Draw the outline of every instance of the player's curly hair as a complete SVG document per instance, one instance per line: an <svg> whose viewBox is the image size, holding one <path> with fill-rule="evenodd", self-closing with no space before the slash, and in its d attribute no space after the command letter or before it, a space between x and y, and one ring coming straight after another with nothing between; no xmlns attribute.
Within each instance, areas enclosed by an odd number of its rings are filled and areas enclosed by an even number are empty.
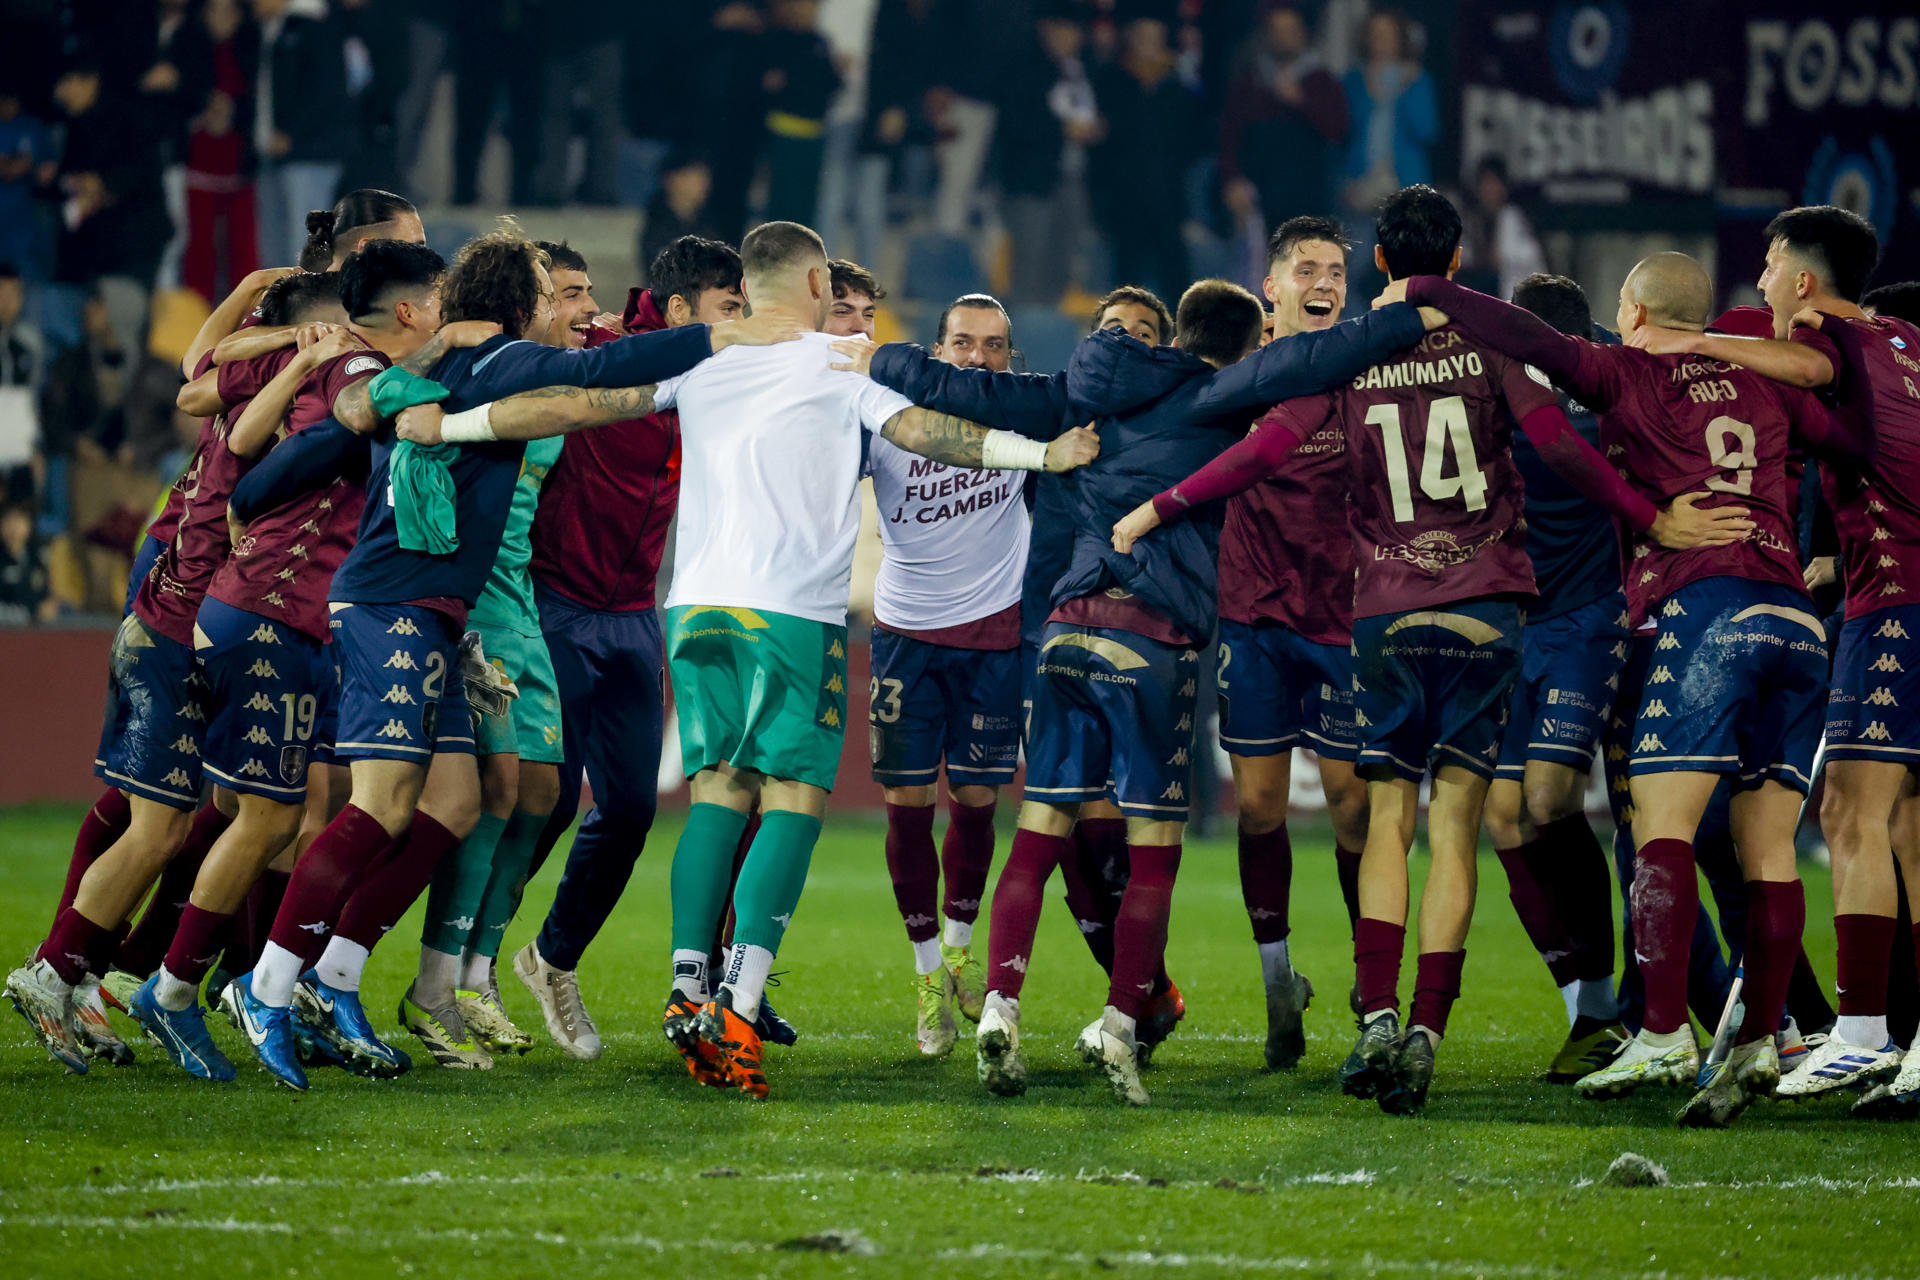
<svg viewBox="0 0 1920 1280"><path fill-rule="evenodd" d="M1129 304L1143 306L1153 311L1157 318L1158 332L1161 346L1171 341L1174 330L1174 316L1163 300L1150 290L1140 286L1122 285L1111 291L1098 300L1089 331L1099 329L1108 310L1116 305Z"/></svg>
<svg viewBox="0 0 1920 1280"><path fill-rule="evenodd" d="M482 320L497 323L509 338L522 338L537 312L543 286L535 269L548 267L548 256L516 227L509 225L471 240L457 252L442 282L442 321Z"/></svg>
<svg viewBox="0 0 1920 1280"><path fill-rule="evenodd" d="M877 303L885 299L887 294L873 273L859 264L847 259L829 259L830 286L835 299L843 299L851 294L863 294Z"/></svg>

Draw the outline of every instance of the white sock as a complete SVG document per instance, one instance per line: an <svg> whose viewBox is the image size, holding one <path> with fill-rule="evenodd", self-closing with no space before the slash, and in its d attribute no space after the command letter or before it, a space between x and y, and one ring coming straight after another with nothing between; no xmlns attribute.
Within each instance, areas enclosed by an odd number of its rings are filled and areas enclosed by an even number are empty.
<svg viewBox="0 0 1920 1280"><path fill-rule="evenodd" d="M943 965L937 938L911 942L917 976L935 972Z"/></svg>
<svg viewBox="0 0 1920 1280"><path fill-rule="evenodd" d="M965 922L948 919L944 922L942 940L946 946L954 948L965 948L970 946L974 926L972 922Z"/></svg>
<svg viewBox="0 0 1920 1280"><path fill-rule="evenodd" d="M1642 1041L1649 1046L1663 1050L1669 1049L1683 1045L1696 1044L1692 1027L1688 1025L1684 1025L1672 1032L1666 1033L1656 1033L1644 1027L1639 1034Z"/></svg>
<svg viewBox="0 0 1920 1280"><path fill-rule="evenodd" d="M1123 1028L1129 1038L1134 1037L1137 1025L1136 1020L1132 1015L1128 1015L1111 1006L1107 1006L1104 1013L1105 1019Z"/></svg>
<svg viewBox="0 0 1920 1280"><path fill-rule="evenodd" d="M1570 1027L1579 1015L1579 980L1573 980L1559 987L1559 992L1563 999Z"/></svg>
<svg viewBox="0 0 1920 1280"><path fill-rule="evenodd" d="M1832 1037L1846 1044L1878 1050L1889 1042L1886 1015L1877 1016L1841 1015L1834 1026Z"/></svg>
<svg viewBox="0 0 1920 1280"><path fill-rule="evenodd" d="M766 948L737 942L731 949L723 985L732 992L732 1009L742 1018L750 1022L757 1017L761 1000L775 954Z"/></svg>
<svg viewBox="0 0 1920 1280"><path fill-rule="evenodd" d="M1289 939L1283 939L1277 942L1258 944L1263 983L1270 985L1291 972Z"/></svg>
<svg viewBox="0 0 1920 1280"><path fill-rule="evenodd" d="M460 989L484 995L491 987L495 958L476 952L466 952L463 963Z"/></svg>
<svg viewBox="0 0 1920 1280"><path fill-rule="evenodd" d="M328 986L342 992L358 992L365 965L370 954L369 949L335 934L330 940L315 968L319 979Z"/></svg>
<svg viewBox="0 0 1920 1280"><path fill-rule="evenodd" d="M1619 1007L1611 979L1578 980L1576 984L1578 991L1575 1011L1580 1016L1611 1023L1619 1019Z"/></svg>
<svg viewBox="0 0 1920 1280"><path fill-rule="evenodd" d="M302 958L270 940L264 948L260 960L254 968L251 980L251 990L254 998L271 1007L287 1007L302 967Z"/></svg>
<svg viewBox="0 0 1920 1280"><path fill-rule="evenodd" d="M163 964L157 974L155 984L155 999L162 1008L175 1012L183 1012L197 1002L198 986L174 976Z"/></svg>
<svg viewBox="0 0 1920 1280"><path fill-rule="evenodd" d="M415 1000L424 1007L431 1009L442 1009L454 1004L456 983L461 959L459 955L441 951L422 945L419 968L414 987Z"/></svg>
<svg viewBox="0 0 1920 1280"><path fill-rule="evenodd" d="M705 1004L709 998L709 956L703 949L676 949L672 952L673 974L673 989L695 1004Z"/></svg>
<svg viewBox="0 0 1920 1280"><path fill-rule="evenodd" d="M1433 1046L1437 1047L1443 1039L1443 1035L1426 1026L1417 1024L1408 1031L1409 1036L1415 1032L1423 1033L1428 1036Z"/></svg>

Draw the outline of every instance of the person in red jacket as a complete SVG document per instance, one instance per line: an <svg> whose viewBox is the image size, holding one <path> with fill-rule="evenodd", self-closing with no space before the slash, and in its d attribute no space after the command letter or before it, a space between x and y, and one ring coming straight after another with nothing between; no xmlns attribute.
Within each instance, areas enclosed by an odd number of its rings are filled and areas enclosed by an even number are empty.
<svg viewBox="0 0 1920 1280"><path fill-rule="evenodd" d="M547 477L532 531L532 574L541 625L552 657L562 703L564 758L560 801L542 836L529 878L577 814L583 769L596 801L576 833L556 895L532 950L537 970L529 984L575 1040L562 1046L577 1057L597 1057L600 1038L580 999L576 973L580 960L621 896L654 820L664 717L664 657L654 589L677 506L680 459L678 416L670 410L576 434ZM736 318L744 308L739 255L730 245L685 235L664 247L650 266L651 287L632 289L623 319L629 334ZM596 324L585 335L589 348L623 335Z"/></svg>

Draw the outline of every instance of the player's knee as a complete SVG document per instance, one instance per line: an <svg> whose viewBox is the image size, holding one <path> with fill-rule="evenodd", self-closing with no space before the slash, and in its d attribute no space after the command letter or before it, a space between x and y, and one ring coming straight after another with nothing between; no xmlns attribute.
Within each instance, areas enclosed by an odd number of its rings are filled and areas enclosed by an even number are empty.
<svg viewBox="0 0 1920 1280"><path fill-rule="evenodd" d="M524 813L551 815L558 806L561 789L558 767L549 764L522 764L516 809Z"/></svg>
<svg viewBox="0 0 1920 1280"><path fill-rule="evenodd" d="M963 785L950 788L950 797L954 803L975 808L992 805L997 802L998 789L992 786L978 785Z"/></svg>
<svg viewBox="0 0 1920 1280"><path fill-rule="evenodd" d="M300 831L304 816L304 805L278 803L259 797L243 797L234 820L234 827L262 857L263 863L290 843Z"/></svg>
<svg viewBox="0 0 1920 1280"><path fill-rule="evenodd" d="M520 790L522 770L517 756L509 754L490 754L480 759L481 785L481 805L487 813L504 818L511 816Z"/></svg>
<svg viewBox="0 0 1920 1280"><path fill-rule="evenodd" d="M1835 788L1830 781L1823 795L1820 811L1820 827L1835 860L1848 858L1872 838L1875 824L1862 805L1842 788ZM1881 839L1890 839L1891 825L1882 819L1878 824Z"/></svg>
<svg viewBox="0 0 1920 1280"><path fill-rule="evenodd" d="M1530 780L1524 786L1526 816L1535 827L1542 827L1583 812L1586 779L1584 775L1574 775L1570 779Z"/></svg>
<svg viewBox="0 0 1920 1280"><path fill-rule="evenodd" d="M1520 825L1518 812L1510 807L1497 808L1490 800L1485 813L1485 823L1489 837L1495 849L1503 851L1515 849L1525 841Z"/></svg>

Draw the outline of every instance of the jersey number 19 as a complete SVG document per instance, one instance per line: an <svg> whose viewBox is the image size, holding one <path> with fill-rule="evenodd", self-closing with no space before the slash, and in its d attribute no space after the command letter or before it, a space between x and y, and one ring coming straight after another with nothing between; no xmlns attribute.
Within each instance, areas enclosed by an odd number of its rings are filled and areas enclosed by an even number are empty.
<svg viewBox="0 0 1920 1280"><path fill-rule="evenodd" d="M1437 502L1459 497L1468 512L1486 508L1486 481L1475 452L1464 399L1458 395L1436 399L1429 408L1420 481L1424 496ZM1395 522L1404 523L1414 520L1412 489L1405 444L1401 432L1399 405L1389 403L1372 406L1367 415L1367 424L1380 426ZM1445 453L1451 443L1458 469L1447 475Z"/></svg>

